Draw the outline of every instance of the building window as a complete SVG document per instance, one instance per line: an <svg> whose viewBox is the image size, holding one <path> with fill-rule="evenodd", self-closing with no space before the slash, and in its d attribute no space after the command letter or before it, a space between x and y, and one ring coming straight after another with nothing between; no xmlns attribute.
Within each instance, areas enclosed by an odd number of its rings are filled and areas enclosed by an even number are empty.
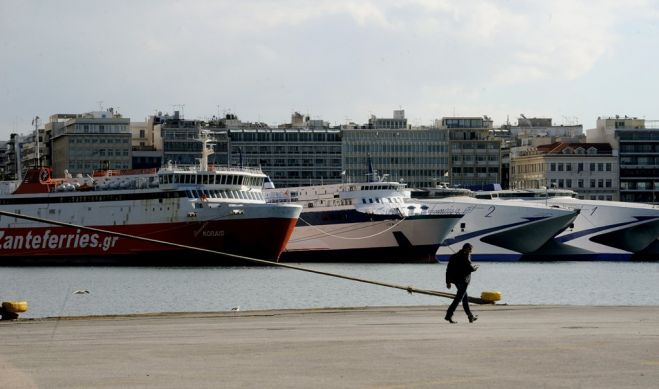
<svg viewBox="0 0 659 389"><path fill-rule="evenodd" d="M606 171L610 172L611 170L612 172L612 164L610 163L606 163Z"/></svg>
<svg viewBox="0 0 659 389"><path fill-rule="evenodd" d="M577 170L579 172L583 171L583 163L578 163Z"/></svg>
<svg viewBox="0 0 659 389"><path fill-rule="evenodd" d="M595 169L596 165L595 163L590 163L590 171L592 172L596 171Z"/></svg>
<svg viewBox="0 0 659 389"><path fill-rule="evenodd" d="M582 179L578 179L577 186L578 184L578 188L584 188L584 180Z"/></svg>
<svg viewBox="0 0 659 389"><path fill-rule="evenodd" d="M607 188L611 188L612 186L612 179L606 179L605 182L605 187Z"/></svg>
<svg viewBox="0 0 659 389"><path fill-rule="evenodd" d="M556 171L556 165L555 163L551 163L550 166L550 171Z"/></svg>

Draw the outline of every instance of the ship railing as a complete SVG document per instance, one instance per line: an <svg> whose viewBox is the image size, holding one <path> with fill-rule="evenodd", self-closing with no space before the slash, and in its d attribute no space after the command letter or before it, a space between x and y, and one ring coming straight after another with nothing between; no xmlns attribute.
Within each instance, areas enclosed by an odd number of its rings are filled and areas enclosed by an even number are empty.
<svg viewBox="0 0 659 389"><path fill-rule="evenodd" d="M262 192L266 203L288 203L292 202L291 198L288 193L283 193L279 192L266 190Z"/></svg>
<svg viewBox="0 0 659 389"><path fill-rule="evenodd" d="M262 170L261 168L247 167L223 166L224 165L208 165L208 171L213 172L223 172L227 171L234 172L245 172L250 173L263 174ZM177 165L173 164L164 167L160 170L165 171L184 171L197 172L202 171L198 165Z"/></svg>

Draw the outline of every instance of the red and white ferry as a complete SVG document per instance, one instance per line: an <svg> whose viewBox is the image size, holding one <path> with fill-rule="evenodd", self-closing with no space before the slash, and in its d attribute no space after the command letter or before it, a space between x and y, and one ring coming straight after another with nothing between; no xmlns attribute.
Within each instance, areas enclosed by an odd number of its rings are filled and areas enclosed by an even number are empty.
<svg viewBox="0 0 659 389"><path fill-rule="evenodd" d="M162 169L121 171L109 170L94 172L93 176L53 179L50 167L31 168L13 193L0 196L0 211L8 212L147 238L237 255L276 261L288 242L302 209L298 204L267 204L261 191L266 176L258 169L208 167L207 157L212 153L205 138L200 166L189 167L167 166ZM202 255L195 251L77 228L60 226L3 215L0 219L0 264L47 264L200 265L251 264L247 261L224 255Z"/></svg>

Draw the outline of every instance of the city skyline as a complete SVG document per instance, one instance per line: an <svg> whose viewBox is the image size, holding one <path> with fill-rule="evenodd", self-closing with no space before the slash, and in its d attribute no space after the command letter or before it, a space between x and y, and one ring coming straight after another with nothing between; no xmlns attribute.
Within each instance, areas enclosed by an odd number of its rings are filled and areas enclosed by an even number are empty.
<svg viewBox="0 0 659 389"><path fill-rule="evenodd" d="M490 116L497 127L509 120L514 123L520 115L553 118L555 124L582 124L584 129L593 128L598 116L628 115L651 120L659 119L652 92L659 88L659 76L652 66L658 60L654 42L659 38L659 5L653 1L509 2L478 1L460 2L420 0L408 1L191 1L121 1L111 4L94 1L45 2L0 0L0 45L3 49L0 73L0 139L8 139L11 132L26 133L32 129L31 120L37 115L43 120L56 113L82 113L112 107L136 122L158 111L171 113L178 108L189 120L232 112L245 122L286 123L294 111L338 125L350 121L362 124L372 115L391 118L393 110L404 109L410 125L427 125L445 116Z"/></svg>

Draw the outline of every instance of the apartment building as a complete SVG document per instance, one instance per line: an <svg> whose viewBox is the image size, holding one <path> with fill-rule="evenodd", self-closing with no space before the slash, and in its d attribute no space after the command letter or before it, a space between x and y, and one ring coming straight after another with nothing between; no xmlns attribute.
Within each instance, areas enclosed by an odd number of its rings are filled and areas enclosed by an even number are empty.
<svg viewBox="0 0 659 389"><path fill-rule="evenodd" d="M501 166L502 162L501 148L502 140L494 136L492 132L493 124L492 120L486 116L482 117L442 117L440 128L446 131L449 144L448 150L449 156L449 184L478 189L490 184L497 184L502 182Z"/></svg>
<svg viewBox="0 0 659 389"><path fill-rule="evenodd" d="M589 141L608 141L618 153L620 171L618 177L621 201L655 203L659 200L659 196L656 192L659 188L659 120L648 120L619 115L614 117L598 118L596 128L587 130L587 137Z"/></svg>
<svg viewBox="0 0 659 389"><path fill-rule="evenodd" d="M95 169L127 169L132 167L131 160L131 134L129 128L130 118L123 118L111 108L106 111L98 111L81 114L52 114L45 126L46 131L50 132L52 169L55 177L62 177L66 172L73 175L80 174L89 174Z"/></svg>
<svg viewBox="0 0 659 389"><path fill-rule="evenodd" d="M442 180L448 170L448 143L447 132L434 127L417 127L406 129L385 129L349 128L343 129L342 148L341 158L346 180L351 183L366 180L368 171L368 159L381 176L387 174L387 180L407 183L409 187L429 187Z"/></svg>
<svg viewBox="0 0 659 389"><path fill-rule="evenodd" d="M230 160L232 164L242 164L246 166L259 167L272 178L277 187L287 187L341 183L341 130L329 128L329 123L317 119L313 120L296 112L291 115L291 122L282 124L275 128L262 123L241 122L234 114L228 115L218 123L219 127L225 129L228 135L228 147L231 152Z"/></svg>
<svg viewBox="0 0 659 389"><path fill-rule="evenodd" d="M205 122L198 120L186 120L180 115L179 111L175 111L173 115L160 115L151 119L154 124L154 145L157 150L162 150L163 164L192 165L198 165L202 153L201 130L208 130L214 152L208 158L208 164L227 165L229 160L228 153L228 140L226 128L208 127Z"/></svg>
<svg viewBox="0 0 659 389"><path fill-rule="evenodd" d="M536 147L520 147L511 152L511 168L510 172L512 189L563 188L574 190L580 199L613 200L618 200L618 159L610 144L606 143L565 143L557 142L547 145L543 145Z"/></svg>

